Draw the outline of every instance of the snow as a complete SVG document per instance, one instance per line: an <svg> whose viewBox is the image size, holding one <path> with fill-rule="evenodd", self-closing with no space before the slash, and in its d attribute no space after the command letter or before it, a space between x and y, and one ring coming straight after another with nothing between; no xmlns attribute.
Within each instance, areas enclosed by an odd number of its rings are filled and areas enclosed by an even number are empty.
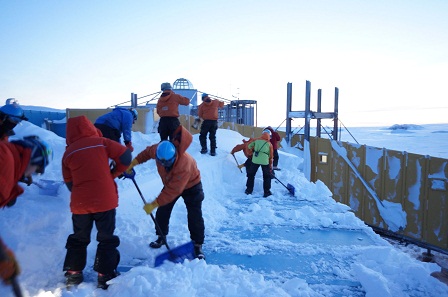
<svg viewBox="0 0 448 297"><path fill-rule="evenodd" d="M156 238L152 221L142 209L143 203L131 180L117 180L120 202L117 212L116 234L120 237L121 275L111 281L107 292L96 288L96 275L92 269L96 246L96 231L94 227L88 251L87 267L84 271L86 281L70 291L65 290L62 267L67 236L72 232L71 214L69 208L70 193L63 185L56 195L44 195L42 189L34 185L25 188L25 192L13 207L1 210L0 233L6 244L14 250L23 270L18 279L25 296L49 297L54 296L118 296L122 297L147 296L400 296L448 296L448 286L429 275L441 269L437 264L421 262L380 237L353 214L349 207L334 201L328 188L321 182L309 183L302 171L304 163L301 151L293 148L283 148L279 151L281 171L275 172L278 179L295 187L297 193L293 198L282 185L273 180L272 185L273 196L262 198L262 179L260 169L257 175L253 195L244 195L246 179L244 168L241 174L229 152L237 144L241 143L244 137L234 131L219 129L217 135L218 145L217 156L201 155L198 135L194 135L193 142L188 151L196 160L201 173L205 196L203 211L206 229L206 238L203 248L207 259L188 261L181 264L166 263L154 269L154 258L167 249L152 250L147 245ZM65 139L29 123L24 123L16 128L17 136L39 135L54 147L54 159L43 176L34 178L38 182L61 181L61 158L65 148ZM152 201L163 187L156 170L154 160L136 167L136 180L147 201ZM186 208L180 199L173 210L168 238L171 248L190 241L186 222ZM159 135L133 132L134 156L146 147L159 141ZM13 296L11 287L0 284L0 296ZM236 156L240 165L246 159L240 151ZM447 143L437 149L445 156ZM397 219L396 215L389 213L390 219ZM436 133L433 138L446 134ZM448 129L438 126L439 131ZM394 211L400 215L400 208Z"/></svg>

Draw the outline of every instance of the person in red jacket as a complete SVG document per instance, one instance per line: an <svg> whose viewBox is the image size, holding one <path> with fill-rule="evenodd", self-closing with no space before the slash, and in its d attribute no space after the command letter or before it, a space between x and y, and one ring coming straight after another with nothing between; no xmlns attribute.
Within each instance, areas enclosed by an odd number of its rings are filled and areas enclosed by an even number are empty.
<svg viewBox="0 0 448 297"><path fill-rule="evenodd" d="M178 106L183 105L187 106L191 103L189 99L173 92L170 83L161 83L161 89L162 93L157 103L156 108L157 113L160 117L158 128L158 132L162 141L167 140L180 125L179 116Z"/></svg>
<svg viewBox="0 0 448 297"><path fill-rule="evenodd" d="M66 284L69 286L81 283L83 279L83 270L86 265L87 247L90 242L90 235L94 222L98 231L97 236L98 245L93 269L98 272L98 288L107 289L106 282L118 275L117 268L120 256L117 248L120 242L118 236L114 235L116 210L118 203L117 187L114 178L122 174L129 165L132 158L130 149L117 142L101 136L93 124L84 115L67 119L66 140L67 146L62 159L62 172L65 184L71 192L70 208L72 213L73 233L67 237L66 247L67 251L63 267L66 279ZM109 158L115 162L115 167L111 169L109 165Z"/></svg>
<svg viewBox="0 0 448 297"><path fill-rule="evenodd" d="M44 173L46 167L52 159L53 153L51 148L47 143L36 136L28 136L20 140L16 140L9 142L0 140L0 208L9 207L14 205L18 196L24 192L23 188L17 184L20 181L31 179L31 175L35 173ZM14 254L10 249L6 247L0 238L0 252L3 256L0 259L0 277L6 283L8 283L21 272Z"/></svg>
<svg viewBox="0 0 448 297"><path fill-rule="evenodd" d="M201 150L201 154L204 154L208 152L207 147L207 143L206 139L208 133L209 134L210 144L210 154L215 157L216 153L216 132L218 128L218 108L224 107L224 102L217 100L212 100L206 93L202 93L202 102L198 108L198 116L203 119L200 131L200 135L199 138L202 149Z"/></svg>
<svg viewBox="0 0 448 297"><path fill-rule="evenodd" d="M20 140L16 140L9 142L0 140L0 207L11 206L15 203L17 197L23 193L24 189L16 183L20 182L25 182L31 178L32 174L37 173L43 174L46 167L52 159L53 155L51 147L44 141L37 136L27 136Z"/></svg>
<svg viewBox="0 0 448 297"><path fill-rule="evenodd" d="M162 231L163 235L156 229L157 240L150 243L150 247L155 248L160 248L164 243L164 237L168 236L170 215L177 200L182 196L187 209L188 227L190 233L190 237L194 243L195 256L199 259L205 258L202 248L204 241L204 222L202 214L202 203L204 196L201 180L200 172L195 161L191 155L186 152L192 141L192 135L184 127L180 126L173 135L174 143L166 140L148 147L137 155L132 161L126 172L130 175L134 167L151 159L156 159L157 169L164 186L162 190L155 200L149 203L144 206L145 211L149 214L157 207L156 220Z"/></svg>
<svg viewBox="0 0 448 297"><path fill-rule="evenodd" d="M271 137L270 141L272 145L273 149L273 170L279 170L278 165L279 158L278 151L278 143L281 139L280 135L270 126L264 129L267 129L271 131Z"/></svg>

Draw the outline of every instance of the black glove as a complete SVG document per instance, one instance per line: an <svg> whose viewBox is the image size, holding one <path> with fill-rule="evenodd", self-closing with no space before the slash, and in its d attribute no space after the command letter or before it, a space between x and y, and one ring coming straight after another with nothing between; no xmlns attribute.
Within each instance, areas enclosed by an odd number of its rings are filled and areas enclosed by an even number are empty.
<svg viewBox="0 0 448 297"><path fill-rule="evenodd" d="M28 186L30 186L33 182L32 176L27 177L23 176L20 180L20 182L22 182L26 184Z"/></svg>

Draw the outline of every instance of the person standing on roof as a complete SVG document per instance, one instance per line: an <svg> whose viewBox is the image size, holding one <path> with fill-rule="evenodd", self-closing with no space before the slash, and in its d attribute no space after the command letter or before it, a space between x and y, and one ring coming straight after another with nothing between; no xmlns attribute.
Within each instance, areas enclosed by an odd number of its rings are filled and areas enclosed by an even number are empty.
<svg viewBox="0 0 448 297"><path fill-rule="evenodd" d="M202 247L204 241L205 233L204 220L202 214L202 202L204 199L204 194L201 181L201 176L196 162L191 155L186 152L192 141L192 135L183 126L179 126L174 133L174 144L166 140L148 147L137 155L132 161L126 172L131 175L134 167L151 159L156 159L157 169L164 186L160 193L155 200L145 205L144 209L149 215L156 207L156 220L163 234L160 234L156 227L157 240L150 243L150 248L159 248L163 245L169 230L169 221L174 206L178 199L182 196L187 209L188 228L190 232L190 237L194 244L194 249L196 258L201 259L205 259Z"/></svg>
<svg viewBox="0 0 448 297"><path fill-rule="evenodd" d="M246 168L247 173L247 177L246 188L245 192L247 195L252 194L254 185L255 177L257 170L261 166L263 174L263 187L264 193L263 197L267 197L273 194L270 192L271 184L271 176L272 170L273 150L272 145L270 142L271 131L267 129L264 129L260 138L252 142L248 145L248 149L249 149L253 152L252 157L252 164Z"/></svg>
<svg viewBox="0 0 448 297"><path fill-rule="evenodd" d="M120 255L117 249L120 243L118 236L114 235L118 202L117 186L114 179L123 173L130 163L132 158L130 149L116 142L101 136L92 123L84 115L67 119L67 134L66 138L67 146L62 159L62 172L65 184L71 193L70 200L70 209L72 213L73 234L69 235L66 242L67 251L63 266L65 272L66 282L68 286L79 284L83 281L83 270L86 266L87 248L90 242L93 223L96 227L98 244L93 268L98 274L98 287L104 289L109 286L105 283L118 275L117 268L119 263ZM112 170L109 165L109 158L115 162Z"/></svg>
<svg viewBox="0 0 448 297"><path fill-rule="evenodd" d="M216 132L218 128L218 108L224 107L224 102L217 100L212 100L207 93L202 93L202 102L198 108L198 116L203 119L202 126L201 124L200 134L199 138L202 149L200 150L201 154L205 154L208 152L207 147L207 139L206 141L207 134L209 134L210 144L210 154L215 157L216 153Z"/></svg>
<svg viewBox="0 0 448 297"><path fill-rule="evenodd" d="M157 103L156 108L157 113L160 117L158 128L158 132L160 135L161 141L171 139L172 135L176 129L180 126L178 106L183 105L187 106L191 103L189 99L173 92L172 89L171 84L167 82L161 84L161 89L162 93Z"/></svg>
<svg viewBox="0 0 448 297"><path fill-rule="evenodd" d="M31 175L38 173L43 174L46 168L52 159L53 155L53 151L47 143L36 136L27 136L20 140L15 140L10 142L4 141L0 141L0 204L1 208L14 206L18 197L25 191L22 187L18 185L18 181L31 180ZM0 248L4 255L0 260L0 278L6 283L10 283L20 272L19 265L12 250L6 247L0 238Z"/></svg>
<svg viewBox="0 0 448 297"><path fill-rule="evenodd" d="M8 137L15 134L13 130L17 124L24 120L29 120L25 117L24 112L20 106L15 102L14 103L3 105L5 106L0 107L0 140L8 140Z"/></svg>
<svg viewBox="0 0 448 297"><path fill-rule="evenodd" d="M94 126L100 130L102 134L102 136L110 139L120 143L121 141L121 133L123 135L125 146L129 148L131 152L134 150L132 144L132 125L137 121L138 117L138 113L136 109L132 108L116 107L110 112L98 117L94 124Z"/></svg>
<svg viewBox="0 0 448 297"><path fill-rule="evenodd" d="M281 139L280 135L270 126L269 125L266 129L270 130L271 132L271 137L270 141L272 145L273 149L273 170L279 170L278 165L279 158L278 151L278 143Z"/></svg>

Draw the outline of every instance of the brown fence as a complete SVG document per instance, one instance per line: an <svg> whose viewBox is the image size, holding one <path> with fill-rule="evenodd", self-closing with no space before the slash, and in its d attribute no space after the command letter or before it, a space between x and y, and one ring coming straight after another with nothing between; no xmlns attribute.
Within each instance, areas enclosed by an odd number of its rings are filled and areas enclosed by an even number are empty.
<svg viewBox="0 0 448 297"><path fill-rule="evenodd" d="M383 219L378 209L376 202L361 180L364 179L382 203L389 202L400 204L406 215L406 225L395 233L439 248L448 251L448 193L447 188L448 166L448 160L444 159L373 147L342 142L337 142L337 145L341 146L352 166L333 148L330 140L313 137L310 142L311 158L311 181L320 180L326 184L333 194L334 199L351 207L355 214L367 224L386 230L391 229Z"/></svg>

